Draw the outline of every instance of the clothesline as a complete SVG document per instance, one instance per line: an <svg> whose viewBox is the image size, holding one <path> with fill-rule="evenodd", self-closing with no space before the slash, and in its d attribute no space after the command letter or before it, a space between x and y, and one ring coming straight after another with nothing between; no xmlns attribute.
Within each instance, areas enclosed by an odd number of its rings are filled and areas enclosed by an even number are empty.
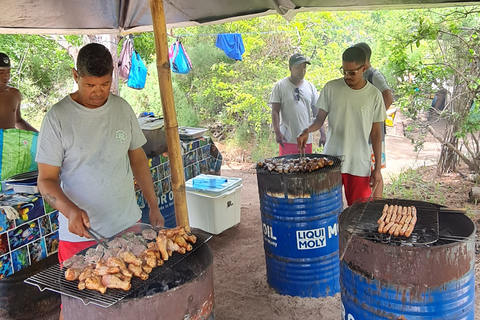
<svg viewBox="0 0 480 320"><path fill-rule="evenodd" d="M232 33L236 32L226 32L224 33L220 33L200 34L185 34L177 35L167 34L169 37L178 38L196 36L216 36L220 34ZM292 30L290 31L275 31L255 32L251 32L237 33L238 34L244 35L251 34L262 34L281 33L295 33L298 31ZM139 35L135 35L134 38L139 37L141 36ZM149 35L149 37L153 37L155 35Z"/></svg>

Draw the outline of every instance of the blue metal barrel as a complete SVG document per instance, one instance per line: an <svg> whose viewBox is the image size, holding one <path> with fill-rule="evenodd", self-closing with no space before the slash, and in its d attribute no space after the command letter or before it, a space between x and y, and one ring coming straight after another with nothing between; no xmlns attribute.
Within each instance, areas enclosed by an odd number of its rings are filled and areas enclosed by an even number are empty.
<svg viewBox="0 0 480 320"><path fill-rule="evenodd" d="M267 273L267 278L269 285L281 294L304 297L319 297L332 296L340 291L338 254L339 250L337 218L343 207L340 165L340 160L336 157L335 166L308 173L278 173L257 169L257 178L259 193ZM312 154L308 157L320 157L325 155ZM298 155L292 155L280 158L298 157Z"/></svg>
<svg viewBox="0 0 480 320"><path fill-rule="evenodd" d="M342 320L364 320L391 319L414 320L474 320L475 302L475 224L467 217L460 214L451 214L439 212L440 238L436 243L422 246L403 246L376 242L348 234L348 226L344 227L342 221L343 212L340 218L340 252L345 251L344 259L340 262L340 277L342 308Z"/></svg>

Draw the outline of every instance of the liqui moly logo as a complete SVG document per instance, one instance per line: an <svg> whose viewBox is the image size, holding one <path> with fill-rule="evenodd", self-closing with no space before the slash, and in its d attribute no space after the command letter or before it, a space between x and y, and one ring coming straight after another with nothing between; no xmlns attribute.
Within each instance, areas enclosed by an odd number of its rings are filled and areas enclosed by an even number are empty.
<svg viewBox="0 0 480 320"><path fill-rule="evenodd" d="M297 249L300 250L316 249L324 247L327 245L327 241L326 230L325 228L316 228L318 229L302 230L297 230L296 233L297 245ZM328 239L330 239L334 236L338 236L338 226L336 223L332 226L328 226Z"/></svg>

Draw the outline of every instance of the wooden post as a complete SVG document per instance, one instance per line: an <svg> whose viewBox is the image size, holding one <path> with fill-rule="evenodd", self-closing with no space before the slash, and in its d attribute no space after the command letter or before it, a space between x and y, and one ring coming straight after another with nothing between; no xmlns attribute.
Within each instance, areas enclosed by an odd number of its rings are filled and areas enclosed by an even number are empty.
<svg viewBox="0 0 480 320"><path fill-rule="evenodd" d="M163 0L149 0L152 18L156 51L156 60L160 92L161 96L168 150L169 159L171 168L172 186L174 201L176 220L178 226L189 226L186 198L185 180L181 148L172 86L170 64L168 54L168 43Z"/></svg>

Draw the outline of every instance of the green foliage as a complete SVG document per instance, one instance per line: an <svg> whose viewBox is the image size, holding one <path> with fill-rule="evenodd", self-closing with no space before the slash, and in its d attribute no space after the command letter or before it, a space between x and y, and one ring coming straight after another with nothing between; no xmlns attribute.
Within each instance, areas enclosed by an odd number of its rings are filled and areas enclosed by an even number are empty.
<svg viewBox="0 0 480 320"><path fill-rule="evenodd" d="M44 114L48 108L62 98L71 89L66 84L71 83L73 87L73 79L71 75L71 69L74 63L65 50L52 39L31 35L0 35L0 52L6 53L10 58L14 67L12 71L12 77L10 81L10 85L19 89L22 94L22 116L34 126L39 129ZM73 42L81 37L75 36L70 36L66 38Z"/></svg>
<svg viewBox="0 0 480 320"><path fill-rule="evenodd" d="M208 127L211 123L222 123L230 142L239 146L253 145L252 155L254 159L277 155L278 149L271 127L271 112L268 102L274 83L289 75L288 59L293 53L300 52L310 58L312 63L308 68L306 78L320 91L327 82L340 76L341 54L348 47L358 42L367 42L372 48L371 64L384 74L395 93L395 103L408 116L414 119L430 106L432 96L440 86L461 81L457 70L463 70L471 92L480 92L480 77L469 77L472 71L468 68L460 69L468 62L475 62L480 48L480 38L477 31L478 15L474 7L420 10L362 11L343 12L339 11L298 13L290 22L277 15L215 25L174 29L173 33L181 39L194 66L188 75L172 74L172 85L177 116L179 125ZM0 50L9 54L17 67L13 74L12 84L20 89L24 98L23 114L28 121L39 122L49 106L71 91L69 84L73 84L70 69L73 63L66 51L52 40L41 36L13 35L0 35ZM134 90L120 83L120 93L132 106L136 112L150 111L161 117L163 113L155 60L155 46L153 32L134 34L135 47L148 67L146 87L142 90ZM216 36L220 33L242 33L245 50L242 61L228 59L223 51L215 47ZM470 105L465 105L463 113L452 113L452 119L458 119L458 137L465 137L478 130L478 107L469 112ZM66 41L79 47L83 42L80 36L65 36ZM169 46L177 39L169 36ZM317 153L322 150L315 145Z"/></svg>
<svg viewBox="0 0 480 320"><path fill-rule="evenodd" d="M418 200L440 204L445 203L444 191L440 189L440 184L433 180L425 181L422 176L421 170L407 169L399 174L398 176L391 177L391 184L385 184L384 189L383 196L387 198L394 198L414 200Z"/></svg>

